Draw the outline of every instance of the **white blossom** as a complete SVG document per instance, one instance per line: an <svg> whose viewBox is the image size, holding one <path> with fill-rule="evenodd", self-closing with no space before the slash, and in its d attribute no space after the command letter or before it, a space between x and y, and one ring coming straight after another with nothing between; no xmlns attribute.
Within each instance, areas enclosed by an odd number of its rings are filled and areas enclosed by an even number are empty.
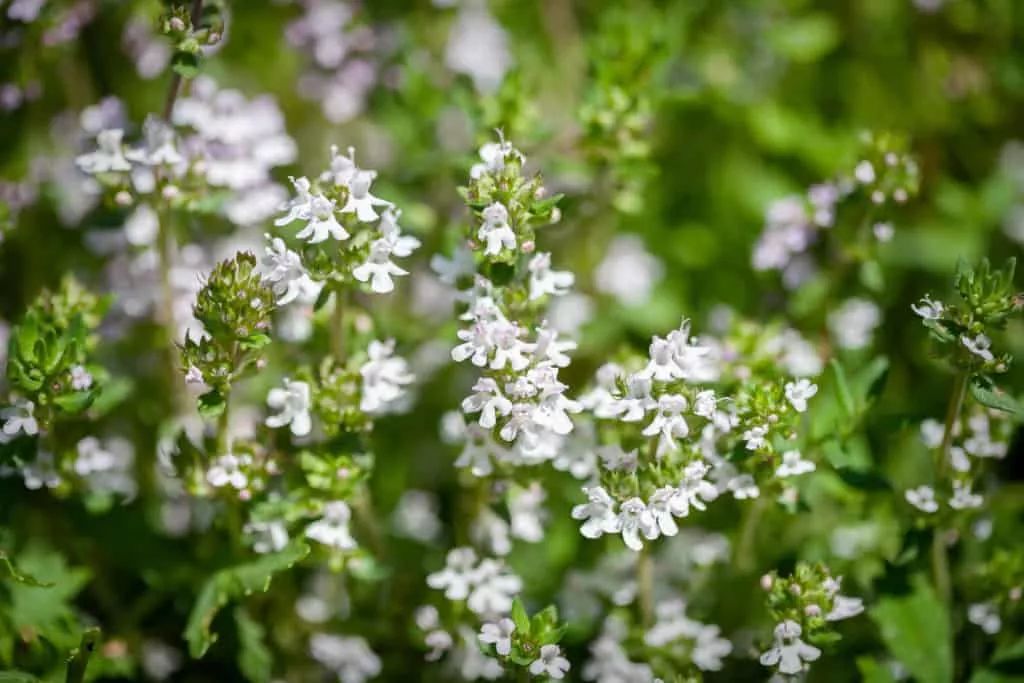
<svg viewBox="0 0 1024 683"><path fill-rule="evenodd" d="M940 301L932 300L928 295L921 299L919 303L910 305L913 312L925 320L935 320L941 318L944 311L944 306Z"/></svg>
<svg viewBox="0 0 1024 683"><path fill-rule="evenodd" d="M368 359L359 370L362 380L362 389L359 409L371 414L381 412L404 395L405 387L413 382L414 378L405 359L394 355L395 340L379 341L375 340L370 342L367 352Z"/></svg>
<svg viewBox="0 0 1024 683"><path fill-rule="evenodd" d="M979 334L972 338L965 335L961 335L960 340L964 347L973 354L981 358L986 362L990 362L994 360L994 356L991 351L991 340L984 334Z"/></svg>
<svg viewBox="0 0 1024 683"><path fill-rule="evenodd" d="M351 517L351 512L347 504L343 501L333 501L324 505L322 517L308 526L305 532L306 537L317 542L339 550L351 550L358 547L349 530L349 524Z"/></svg>
<svg viewBox="0 0 1024 683"><path fill-rule="evenodd" d="M635 496L621 503L619 515L619 524L621 528L621 534L626 546L635 551L640 551L643 546L640 536L652 541L658 537L659 531L654 516L647 508L642 499Z"/></svg>
<svg viewBox="0 0 1024 683"><path fill-rule="evenodd" d="M241 491L248 486L248 477L241 469L242 462L240 458L232 454L225 454L214 459L211 467L207 470L206 479L211 486L218 488L228 486Z"/></svg>
<svg viewBox="0 0 1024 683"><path fill-rule="evenodd" d="M805 378L800 379L796 382L786 382L784 389L786 398L797 412L802 413L807 410L807 401L817 393L818 389L817 385Z"/></svg>
<svg viewBox="0 0 1024 683"><path fill-rule="evenodd" d="M514 250L517 244L515 234L508 222L509 216L507 208L499 202L493 202L482 211L483 223L478 230L478 238L485 242L485 255L497 255L504 249Z"/></svg>
<svg viewBox="0 0 1024 683"><path fill-rule="evenodd" d="M123 130L119 129L106 129L99 132L96 139L98 148L96 151L78 156L75 161L79 168L86 173L95 174L114 172L126 172L131 170L131 165L125 156L122 142Z"/></svg>
<svg viewBox="0 0 1024 683"><path fill-rule="evenodd" d="M830 313L828 317L828 326L838 346L844 349L855 350L867 347L871 344L874 331L881 322L881 312L877 305L870 300L859 298L852 298L847 300L836 310Z"/></svg>
<svg viewBox="0 0 1024 683"><path fill-rule="evenodd" d="M968 606L967 614L968 620L981 628L983 632L989 635L994 635L1000 631L1002 627L1002 620L994 604L990 603L974 603Z"/></svg>
<svg viewBox="0 0 1024 683"><path fill-rule="evenodd" d="M528 261L528 269L530 273L530 290L529 299L535 300L547 295L560 296L568 292L574 282L575 277L573 273L566 271L555 271L551 269L551 253L539 252Z"/></svg>
<svg viewBox="0 0 1024 683"><path fill-rule="evenodd" d="M904 494L906 501L919 510L928 514L935 513L938 509L938 504L935 498L935 491L929 486L923 485L916 488L906 490Z"/></svg>
<svg viewBox="0 0 1024 683"><path fill-rule="evenodd" d="M358 170L352 176L348 183L349 194L345 205L341 208L341 213L355 213L357 218L363 222L370 222L378 219L378 214L374 207L379 206L388 207L392 206L390 202L375 197L370 191L371 185L376 176L375 172L362 170Z"/></svg>
<svg viewBox="0 0 1024 683"><path fill-rule="evenodd" d="M5 419L2 429L3 436L13 437L21 433L27 436L36 436L39 432L39 426L34 414L35 405L32 401L20 400L10 407L0 411L0 417Z"/></svg>
<svg viewBox="0 0 1024 683"><path fill-rule="evenodd" d="M314 660L319 662L337 675L340 683L363 683L379 675L382 669L380 658L371 650L364 638L356 636L345 637L319 633L313 635L310 640L310 654Z"/></svg>
<svg viewBox="0 0 1024 683"><path fill-rule="evenodd" d="M293 435L302 437L309 434L312 427L312 422L310 413L311 405L310 385L302 381L293 381L286 378L283 382L283 388L274 388L268 392L267 403L270 408L279 411L276 415L267 416L265 424L272 428L279 428L289 424Z"/></svg>
<svg viewBox="0 0 1024 683"><path fill-rule="evenodd" d="M515 624L510 618L503 618L495 623L484 623L481 628L478 638L481 643L495 645L496 652L500 655L505 656L509 655L511 651L512 638L511 637L515 630Z"/></svg>
<svg viewBox="0 0 1024 683"><path fill-rule="evenodd" d="M615 509L615 503L604 488L599 485L582 489L588 498L588 503L574 506L571 512L572 519L585 520L580 529L581 534L587 538L597 538L606 533L618 533L622 526Z"/></svg>
<svg viewBox="0 0 1024 683"><path fill-rule="evenodd" d="M972 493L970 485L959 481L954 481L953 486L953 495L949 500L949 506L956 510L971 509L981 507L984 501L983 496Z"/></svg>
<svg viewBox="0 0 1024 683"><path fill-rule="evenodd" d="M797 622L786 620L776 626L774 630L774 646L760 655L760 663L765 666L776 667L780 673L787 675L795 675L804 671L810 662L817 660L822 653L818 648L803 642L800 638L803 629Z"/></svg>
<svg viewBox="0 0 1024 683"><path fill-rule="evenodd" d="M374 241L370 246L369 254L366 261L353 269L352 273L356 280L363 282L370 281L372 290L376 293L387 293L393 291L394 287L392 276L408 275L408 272L391 261L391 257L395 243L388 239L383 238Z"/></svg>
<svg viewBox="0 0 1024 683"><path fill-rule="evenodd" d="M542 645L539 658L530 664L529 671L533 676L546 675L551 678L559 680L564 678L565 674L570 668L570 662L562 654L561 650L557 645L551 644Z"/></svg>
<svg viewBox="0 0 1024 683"><path fill-rule="evenodd" d="M268 283L276 296L278 305L283 306L295 301L303 303L312 303L320 293L322 284L311 279L298 254L287 247L281 238L268 236L269 244L265 249L265 254L257 266L256 271L264 281Z"/></svg>
<svg viewBox="0 0 1024 683"><path fill-rule="evenodd" d="M798 476L807 473L815 471L816 468L814 463L803 459L799 450L791 450L783 453L782 462L776 470L776 475L780 477Z"/></svg>

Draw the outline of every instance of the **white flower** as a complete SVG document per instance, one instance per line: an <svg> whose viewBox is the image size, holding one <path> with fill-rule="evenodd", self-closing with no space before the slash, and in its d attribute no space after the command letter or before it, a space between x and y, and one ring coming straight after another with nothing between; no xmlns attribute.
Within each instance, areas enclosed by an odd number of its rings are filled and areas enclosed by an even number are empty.
<svg viewBox="0 0 1024 683"><path fill-rule="evenodd" d="M129 150L125 155L128 160L150 166L173 166L181 163L183 158L176 148L173 129L160 118L153 116L148 116L143 125L145 141L144 147Z"/></svg>
<svg viewBox="0 0 1024 683"><path fill-rule="evenodd" d="M825 617L826 621L838 621L858 615L864 611L863 602L860 598L835 595L833 599L833 605L831 610Z"/></svg>
<svg viewBox="0 0 1024 683"><path fill-rule="evenodd" d="M524 159L522 154L512 146L510 142L501 139L498 143L492 142L483 144L478 153L482 161L472 166L470 172L471 179L478 179L484 174L496 174L504 170L506 163L506 157L513 156L523 163Z"/></svg>
<svg viewBox="0 0 1024 683"><path fill-rule="evenodd" d="M514 596L522 590L522 582L519 577L507 570L503 562L489 558L484 558L480 563L473 575L474 585L467 599L467 605L471 611L479 615L498 615L507 613L511 610Z"/></svg>
<svg viewBox="0 0 1024 683"><path fill-rule="evenodd" d="M644 545L640 539L641 534L648 540L653 540L658 537L659 531L653 515L647 508L642 499L633 497L620 504L619 523L621 527L621 534L626 546L635 551L640 551Z"/></svg>
<svg viewBox="0 0 1024 683"><path fill-rule="evenodd" d="M286 378L283 383L283 388L275 388L268 391L267 401L268 407L281 412L267 417L265 423L268 427L279 428L290 424L292 434L301 437L309 434L312 426L310 411L311 403L310 386L304 381L292 381Z"/></svg>
<svg viewBox="0 0 1024 683"><path fill-rule="evenodd" d="M424 638L424 644L431 649L425 656L426 661L437 661L448 651L453 647L454 641L450 633L440 629L436 629L427 633Z"/></svg>
<svg viewBox="0 0 1024 683"><path fill-rule="evenodd" d="M471 275L475 272L475 260L474 253L464 244L460 244L455 249L450 259L440 254L435 254L431 257L430 266L443 283L454 286L459 278Z"/></svg>
<svg viewBox="0 0 1024 683"><path fill-rule="evenodd" d="M694 402L693 413L708 420L712 420L715 416L717 408L717 401L713 390L702 390L696 396Z"/></svg>
<svg viewBox="0 0 1024 683"><path fill-rule="evenodd" d="M379 675L382 667L380 659L369 647L366 641L359 636L347 637L317 633L310 638L310 654L314 660L319 662L336 674L340 683L363 683Z"/></svg>
<svg viewBox="0 0 1024 683"><path fill-rule="evenodd" d="M268 236L270 243L265 249L265 255L257 266L256 271L271 287L277 298L277 304L283 306L297 300L302 303L312 303L319 295L322 285L312 280L302 263L299 255L287 247L281 238Z"/></svg>
<svg viewBox="0 0 1024 683"><path fill-rule="evenodd" d="M953 484L953 495L949 501L949 506L957 510L978 508L983 504L984 500L982 496L971 492L970 485L956 480Z"/></svg>
<svg viewBox="0 0 1024 683"><path fill-rule="evenodd" d="M797 449L783 453L782 462L776 470L776 476L783 477L796 476L815 471L816 468L814 463L810 461L802 459L801 453Z"/></svg>
<svg viewBox="0 0 1024 683"><path fill-rule="evenodd" d="M674 500L678 493L676 488L669 486L659 488L652 493L648 507L649 512L653 517L662 536L675 536L679 530L673 516Z"/></svg>
<svg viewBox="0 0 1024 683"><path fill-rule="evenodd" d="M618 235L608 247L605 257L594 271L594 283L598 291L611 295L624 305L635 306L647 301L654 287L664 274L664 268L660 260L647 251L641 238L634 234Z"/></svg>
<svg viewBox="0 0 1024 683"><path fill-rule="evenodd" d="M514 489L509 496L508 504L511 533L515 538L534 543L541 541L544 537L544 528L542 522L545 515L543 504L547 496L544 487L538 482L532 482L528 487Z"/></svg>
<svg viewBox="0 0 1024 683"><path fill-rule="evenodd" d="M991 344L991 340L984 334L979 334L972 338L962 334L960 338L962 344L966 348L973 354L981 358L986 362L990 362L994 360L994 356L990 350Z"/></svg>
<svg viewBox="0 0 1024 683"><path fill-rule="evenodd" d="M775 627L774 634L775 641L773 647L760 656L760 663L765 666L777 667L780 673L788 675L795 675L804 671L808 663L817 660L821 653L820 649L803 642L800 638L802 631L800 624L790 620L786 620Z"/></svg>
<svg viewBox="0 0 1024 683"><path fill-rule="evenodd" d="M243 529L244 533L252 538L254 553L263 554L279 551L287 545L289 538L287 528L283 522L277 520L266 522L248 522Z"/></svg>
<svg viewBox="0 0 1024 683"><path fill-rule="evenodd" d="M378 214L373 206L392 206L390 202L378 198L370 193L370 187L376 175L373 171L360 170L355 172L348 184L349 194L346 204L341 210L342 213L355 213L358 219L363 222L370 222L378 219Z"/></svg>
<svg viewBox="0 0 1024 683"><path fill-rule="evenodd" d="M919 510L928 514L935 513L938 509L938 504L935 498L935 491L929 486L923 485L916 488L906 490L904 496L907 502Z"/></svg>
<svg viewBox="0 0 1024 683"><path fill-rule="evenodd" d="M873 333L881 321L881 313L877 305L870 300L859 298L852 298L847 300L836 310L828 315L828 326L836 343L840 348L852 350L864 348L871 344Z"/></svg>
<svg viewBox="0 0 1024 683"><path fill-rule="evenodd" d="M311 184L307 177L298 177L300 178L289 177L290 180L296 193L296 197L290 200L282 207L287 213L283 216L275 219L274 224L277 226L283 226L300 219L309 220L311 207L312 196L310 192L311 188Z"/></svg>
<svg viewBox="0 0 1024 683"><path fill-rule="evenodd" d="M470 588L475 578L474 570L477 560L475 552L469 547L458 547L449 551L446 558L446 567L440 571L430 574L426 580L429 587L440 590L444 590L445 597L450 600L464 600L469 594Z"/></svg>
<svg viewBox="0 0 1024 683"><path fill-rule="evenodd" d="M920 303L911 305L913 312L925 320L935 320L940 318L944 310L944 306L941 302L931 299L928 295L921 299Z"/></svg>
<svg viewBox="0 0 1024 683"><path fill-rule="evenodd" d="M857 164L854 171L854 176L860 183L865 185L873 183L876 177L875 170L871 162L864 160Z"/></svg>
<svg viewBox="0 0 1024 683"><path fill-rule="evenodd" d="M726 488L733 494L734 498L738 500L755 499L759 497L760 491L753 476L749 474L744 474L727 479Z"/></svg>
<svg viewBox="0 0 1024 683"><path fill-rule="evenodd" d="M402 210L389 206L381 214L380 222L378 227L383 239L387 242L390 248L390 253L401 258L409 256L422 244L417 238L409 235L403 235L398 225L398 221L401 216Z"/></svg>
<svg viewBox="0 0 1024 683"><path fill-rule="evenodd" d="M463 2L460 6L456 19L451 27L445 51L445 64L452 71L470 76L478 93L493 93L500 85L513 60L508 44L508 35L483 2ZM504 155L502 148L508 143L503 142L497 151L489 150L486 157L484 148L481 152L489 171L500 170L493 158L500 153Z"/></svg>
<svg viewBox="0 0 1024 683"><path fill-rule="evenodd" d="M705 503L717 499L718 492L714 485L708 482L705 478L710 469L703 461L697 460L687 465L683 471L683 477L671 502L673 514L680 517L686 517L689 513L691 507L701 511L707 510Z"/></svg>
<svg viewBox="0 0 1024 683"><path fill-rule="evenodd" d="M548 644L541 647L539 658L530 664L529 671L533 676L546 675L554 679L562 679L570 668L570 661L564 657L559 647L553 644Z"/></svg>
<svg viewBox="0 0 1024 683"><path fill-rule="evenodd" d="M387 293L393 291L394 287L392 276L408 275L408 271L404 270L390 260L394 243L382 238L374 241L371 245L367 261L354 268L352 272L354 277L361 282L371 281L371 289L376 293Z"/></svg>
<svg viewBox="0 0 1024 683"><path fill-rule="evenodd" d="M944 425L937 420L929 418L922 421L920 428L920 432L922 443L929 448L937 448L941 445L944 435Z"/></svg>
<svg viewBox="0 0 1024 683"><path fill-rule="evenodd" d="M746 441L745 446L747 450L754 451L767 446L766 436L768 432L768 427L761 425L755 425L743 433L742 438Z"/></svg>
<svg viewBox="0 0 1024 683"><path fill-rule="evenodd" d="M490 430L496 425L498 415L505 416L511 412L512 404L502 393L495 380L488 377L479 378L473 388L475 393L463 400L461 406L463 411L468 414L480 413L479 425Z"/></svg>
<svg viewBox="0 0 1024 683"><path fill-rule="evenodd" d="M19 401L9 408L0 411L0 417L6 418L1 431L4 435L10 438L22 433L28 436L33 436L39 434L39 426L34 414L35 404L31 401Z"/></svg>
<svg viewBox="0 0 1024 683"><path fill-rule="evenodd" d="M310 196L308 207L305 212L300 218L307 221L306 226L296 234L296 238L306 240L311 244L321 243L331 237L337 240L347 240L350 235L338 221L335 215L335 202L321 195Z"/></svg>
<svg viewBox="0 0 1024 683"><path fill-rule="evenodd" d="M698 633L690 657L696 667L704 671L718 671L723 667L722 658L728 656L733 650L732 644L729 640L720 637L720 630L718 626L712 625L703 625Z"/></svg>
<svg viewBox="0 0 1024 683"><path fill-rule="evenodd" d="M515 625L512 619L504 618L496 623L484 623L481 628L478 638L481 643L488 644L494 644L498 655L507 656L511 651L512 638L511 637L515 630Z"/></svg>
<svg viewBox="0 0 1024 683"><path fill-rule="evenodd" d="M305 533L306 537L325 545L341 550L350 550L356 548L357 544L350 534L349 525L351 514L349 507L344 501L331 501L324 506L322 518L314 522L307 527Z"/></svg>
<svg viewBox="0 0 1024 683"><path fill-rule="evenodd" d="M796 382L786 382L784 389L786 398L797 412L802 413L807 410L807 400L814 396L818 390L818 386L807 379L801 379Z"/></svg>
<svg viewBox="0 0 1024 683"><path fill-rule="evenodd" d="M580 529L581 534L587 538L597 538L606 533L618 533L621 529L621 523L615 510L615 502L603 487L599 486L584 487L583 491L588 496L588 503L574 506L571 512L572 519L585 520Z"/></svg>
<svg viewBox="0 0 1024 683"><path fill-rule="evenodd" d="M370 342L368 349L368 360L360 369L362 380L362 394L360 402L360 409L370 414L380 412L404 395L404 387L414 381L414 376L410 371L406 360L394 355L395 340L379 341L375 340Z"/></svg>
<svg viewBox="0 0 1024 683"><path fill-rule="evenodd" d="M555 330L548 327L546 321L536 330L537 338L533 352L539 362L548 362L557 367L563 368L568 366L572 360L565 352L576 350L577 344L572 341L562 341L558 340L559 333Z"/></svg>
<svg viewBox="0 0 1024 683"><path fill-rule="evenodd" d="M95 174L114 172L126 172L131 170L131 165L124 155L124 151L122 143L123 133L122 129L107 129L99 132L97 136L98 149L96 151L78 156L74 161L84 173Z"/></svg>
<svg viewBox="0 0 1024 683"><path fill-rule="evenodd" d="M978 626L988 635L993 635L999 632L1002 626L1002 621L998 611L993 603L975 603L969 605L967 613L969 622Z"/></svg>
<svg viewBox="0 0 1024 683"><path fill-rule="evenodd" d="M574 282L574 274L567 271L555 271L551 269L551 253L539 252L528 262L528 269L530 273L530 300L535 300L547 295L560 296L568 292Z"/></svg>
<svg viewBox="0 0 1024 683"><path fill-rule="evenodd" d="M485 208L482 213L483 222L478 231L477 237L486 243L485 254L490 255L497 255L504 249L512 250L516 248L516 241L515 234L508 223L509 216L506 207L499 202L494 202Z"/></svg>
<svg viewBox="0 0 1024 683"><path fill-rule="evenodd" d="M642 374L661 382L670 382L683 377L683 373L676 362L673 345L665 339L655 336L649 347L650 360Z"/></svg>
<svg viewBox="0 0 1024 683"><path fill-rule="evenodd" d="M216 458L206 473L206 480L212 487L219 488L229 485L238 490L244 489L248 484L248 477L241 469L241 460L232 454L226 454Z"/></svg>
<svg viewBox="0 0 1024 683"><path fill-rule="evenodd" d="M659 456L669 451L679 450L675 439L684 438L689 434L689 427L682 413L688 407L687 400L683 396L675 394L665 394L658 398L658 411L653 420L641 433L645 436L659 435L657 450Z"/></svg>
<svg viewBox="0 0 1024 683"><path fill-rule="evenodd" d="M84 391L89 389L93 383L93 376L81 365L76 364L70 368L71 380L71 387L77 391Z"/></svg>

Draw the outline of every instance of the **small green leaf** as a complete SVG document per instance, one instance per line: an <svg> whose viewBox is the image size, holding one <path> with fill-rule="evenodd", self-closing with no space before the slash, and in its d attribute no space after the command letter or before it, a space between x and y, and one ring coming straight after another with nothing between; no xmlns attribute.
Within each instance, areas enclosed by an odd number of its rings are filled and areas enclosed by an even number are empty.
<svg viewBox="0 0 1024 683"><path fill-rule="evenodd" d="M518 596L513 601L511 616L516 628L517 633L525 637L530 635L530 622L529 617L522 602Z"/></svg>
<svg viewBox="0 0 1024 683"><path fill-rule="evenodd" d="M197 76L199 72L199 59L197 55L187 52L176 52L172 61L172 68L174 72L185 78L193 78Z"/></svg>
<svg viewBox="0 0 1024 683"><path fill-rule="evenodd" d="M309 554L309 548L305 543L297 542L291 544L278 553L264 555L251 562L223 569L212 575L205 583L191 611L184 634L191 656L198 659L204 656L217 637L211 630L213 621L222 608L229 603L258 591L264 592L268 589L274 574L290 568Z"/></svg>
<svg viewBox="0 0 1024 683"><path fill-rule="evenodd" d="M855 408L853 399L844 369L837 359L833 358L830 362L830 366L836 379L836 386L837 396L844 411L848 417L853 417Z"/></svg>
<svg viewBox="0 0 1024 683"><path fill-rule="evenodd" d="M848 467L837 467L836 471L842 481L853 488L866 491L892 491L892 486L888 480L877 470L859 469Z"/></svg>
<svg viewBox="0 0 1024 683"><path fill-rule="evenodd" d="M271 342L271 339L268 335L260 333L256 333L242 339L239 342L240 347L245 350L257 350L263 348Z"/></svg>
<svg viewBox="0 0 1024 683"><path fill-rule="evenodd" d="M220 392L214 389L202 394L198 399L198 411L201 416L208 419L212 419L221 415L226 408L226 400Z"/></svg>
<svg viewBox="0 0 1024 683"><path fill-rule="evenodd" d="M1008 413L1018 420L1024 418L1024 407L1014 397L995 386L986 387L977 379L970 384L971 394L978 402L988 407Z"/></svg>
<svg viewBox="0 0 1024 683"><path fill-rule="evenodd" d="M238 661L239 668L245 677L252 683L265 683L271 679L273 660L271 652L264 641L266 634L266 629L251 617L243 607L237 607L234 612L238 635L239 646Z"/></svg>
<svg viewBox="0 0 1024 683"><path fill-rule="evenodd" d="M99 389L76 392L61 395L54 398L54 402L62 411L71 415L76 415L84 411L92 405L95 399L99 394Z"/></svg>

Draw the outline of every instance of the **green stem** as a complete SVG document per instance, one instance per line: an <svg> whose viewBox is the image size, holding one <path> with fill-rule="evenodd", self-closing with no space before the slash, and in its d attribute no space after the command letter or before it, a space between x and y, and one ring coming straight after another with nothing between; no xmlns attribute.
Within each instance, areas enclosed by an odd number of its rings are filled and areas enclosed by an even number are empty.
<svg viewBox="0 0 1024 683"><path fill-rule="evenodd" d="M654 592L654 560L650 544L646 544L638 554L636 569L638 599L641 619L641 623L645 628L650 626L653 622Z"/></svg>
<svg viewBox="0 0 1024 683"><path fill-rule="evenodd" d="M735 563L738 570L744 573L750 572L755 566L755 552L756 532L767 506L766 499L758 496L749 508L745 516L736 548L735 557Z"/></svg>
<svg viewBox="0 0 1024 683"><path fill-rule="evenodd" d="M530 681L531 677L529 672L527 666L518 666L516 678L519 683L527 683Z"/></svg>
<svg viewBox="0 0 1024 683"><path fill-rule="evenodd" d="M969 377L969 373L961 372L956 376L945 419L943 437L935 465L936 480L940 482L947 469L956 425L965 400ZM948 558L946 550L944 530L936 526L932 540L931 559L933 578L938 595L948 605L952 599L952 585Z"/></svg>
<svg viewBox="0 0 1024 683"><path fill-rule="evenodd" d="M334 294L334 306L331 318L330 331L331 351L336 361L340 364L345 360L345 353L346 339L345 318L347 302L343 291L339 287Z"/></svg>

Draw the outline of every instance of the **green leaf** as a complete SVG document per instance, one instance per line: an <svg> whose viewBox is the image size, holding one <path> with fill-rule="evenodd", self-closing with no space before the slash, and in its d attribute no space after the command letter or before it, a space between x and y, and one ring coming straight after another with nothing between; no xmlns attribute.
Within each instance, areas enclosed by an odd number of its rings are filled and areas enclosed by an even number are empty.
<svg viewBox="0 0 1024 683"><path fill-rule="evenodd" d="M187 52L176 52L172 61L172 67L174 72L185 78L191 79L198 75L199 71L199 57L195 54Z"/></svg>
<svg viewBox="0 0 1024 683"><path fill-rule="evenodd" d="M797 62L810 63L819 59L831 51L838 44L840 37L839 31L832 16L822 13L817 13L773 23L772 27L768 34L768 40L779 53Z"/></svg>
<svg viewBox="0 0 1024 683"><path fill-rule="evenodd" d="M844 369L837 359L834 358L829 362L836 380L836 390L838 399L844 411L848 417L853 417L855 406Z"/></svg>
<svg viewBox="0 0 1024 683"><path fill-rule="evenodd" d="M54 585L51 583L43 582L38 580L32 576L19 571L13 562L4 551L0 551L0 578L9 578L16 582L27 586L34 587L48 588Z"/></svg>
<svg viewBox="0 0 1024 683"><path fill-rule="evenodd" d="M1018 420L1024 418L1024 407L1011 395L992 385L991 388L984 386L981 381L976 380L971 382L970 389L972 396L980 403L988 407L1008 413Z"/></svg>
<svg viewBox="0 0 1024 683"><path fill-rule="evenodd" d="M257 350L263 348L271 342L271 338L267 335L262 333L256 333L242 339L239 342L240 347L245 350Z"/></svg>
<svg viewBox="0 0 1024 683"><path fill-rule="evenodd" d="M530 635L530 622L529 617L522 602L518 596L513 601L511 616L516 628L516 632L525 637Z"/></svg>
<svg viewBox="0 0 1024 683"><path fill-rule="evenodd" d="M258 591L265 592L269 587L273 575L290 568L309 554L309 547L304 543L296 541L277 553L264 555L251 562L220 570L208 579L201 590L190 614L184 634L192 658L202 658L218 637L211 630L212 622L222 608L230 602Z"/></svg>
<svg viewBox="0 0 1024 683"><path fill-rule="evenodd" d="M0 683L38 683L40 679L33 675L28 673L17 671L0 671Z"/></svg>
<svg viewBox="0 0 1024 683"><path fill-rule="evenodd" d="M238 661L239 668L247 679L253 683L265 683L271 679L273 660L271 651L264 642L266 630L262 625L251 617L243 607L237 607L234 612L238 633L239 646Z"/></svg>
<svg viewBox="0 0 1024 683"><path fill-rule="evenodd" d="M947 683L953 680L951 634L948 612L924 577L918 576L913 580L914 590L910 595L883 597L869 613L879 628L882 639L893 656L902 663L916 680L932 683Z"/></svg>
<svg viewBox="0 0 1024 683"><path fill-rule="evenodd" d="M91 406L91 415L98 418L107 414L127 399L131 394L134 388L134 382L127 378L116 378L105 383L100 387L99 392Z"/></svg>
<svg viewBox="0 0 1024 683"><path fill-rule="evenodd" d="M856 662L862 683L895 683L895 680L885 665L873 658L865 657L859 657Z"/></svg>
<svg viewBox="0 0 1024 683"><path fill-rule="evenodd" d="M227 403L223 395L218 391L214 389L199 396L198 401L198 411L201 416L208 419L213 419L220 416L226 408Z"/></svg>
<svg viewBox="0 0 1024 683"><path fill-rule="evenodd" d="M93 627L85 630L82 636L79 647L71 652L68 662L66 683L80 683L84 680L87 666L101 636L100 628Z"/></svg>
<svg viewBox="0 0 1024 683"><path fill-rule="evenodd" d="M99 394L99 390L89 390L69 393L54 397L54 403L64 412L71 415L77 415L90 407L95 399Z"/></svg>

